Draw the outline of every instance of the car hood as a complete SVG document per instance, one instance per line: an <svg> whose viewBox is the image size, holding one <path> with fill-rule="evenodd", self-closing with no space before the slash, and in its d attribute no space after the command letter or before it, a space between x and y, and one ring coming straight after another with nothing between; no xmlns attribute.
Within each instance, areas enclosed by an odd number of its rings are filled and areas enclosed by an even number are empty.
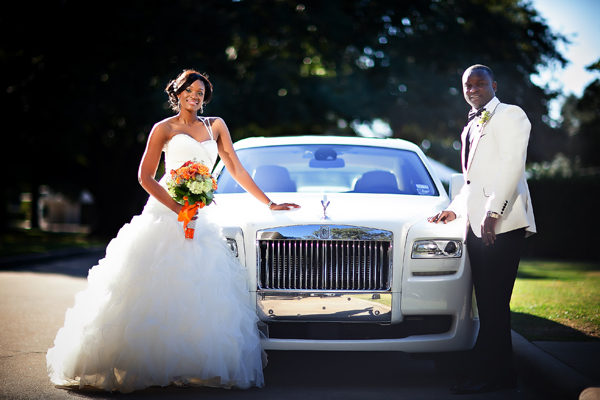
<svg viewBox="0 0 600 400"><path fill-rule="evenodd" d="M384 229L397 232L442 210L449 202L448 197L378 194L336 193L328 193L327 219L323 219L322 194L284 193L268 193L269 198L276 203L293 202L301 206L299 210L285 211L272 211L249 194L217 194L215 198L216 204L209 207L210 219L224 227L239 227L257 230L290 225L351 225Z"/></svg>

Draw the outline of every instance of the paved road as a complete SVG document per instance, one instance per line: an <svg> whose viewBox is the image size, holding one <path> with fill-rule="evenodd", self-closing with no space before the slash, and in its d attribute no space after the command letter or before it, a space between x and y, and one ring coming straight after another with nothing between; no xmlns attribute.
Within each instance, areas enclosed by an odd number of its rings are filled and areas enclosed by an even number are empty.
<svg viewBox="0 0 600 400"><path fill-rule="evenodd" d="M141 398L145 399L188 398L219 399L328 399L342 399L346 400L379 398L384 399L434 399L539 400L543 399L522 383L519 389L471 396L451 395L447 388L454 383L454 379L436 376L432 361L416 360L404 353L299 352L281 352L269 351L269 364L265 370L266 387L262 389L254 388L245 391L204 388L152 388L125 395L117 393L111 394L95 389L70 390L57 388L47 380L45 369L45 352L52 345L55 334L63 322L66 309L73 304L75 293L86 287L87 270L94 265L101 253L27 265L0 271L0 399L8 399Z"/></svg>

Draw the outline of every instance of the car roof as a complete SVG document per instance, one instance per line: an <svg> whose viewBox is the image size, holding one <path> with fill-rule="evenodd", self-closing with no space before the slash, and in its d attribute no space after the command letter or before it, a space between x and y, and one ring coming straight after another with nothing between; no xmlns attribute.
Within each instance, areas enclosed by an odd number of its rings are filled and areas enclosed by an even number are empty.
<svg viewBox="0 0 600 400"><path fill-rule="evenodd" d="M377 147L382 147L400 149L413 151L423 155L421 149L413 143L405 140L393 138L380 139L376 138L350 137L348 136L298 136L276 137L252 137L239 140L234 145L235 150L257 147L288 145L317 144L344 145L355 145Z"/></svg>

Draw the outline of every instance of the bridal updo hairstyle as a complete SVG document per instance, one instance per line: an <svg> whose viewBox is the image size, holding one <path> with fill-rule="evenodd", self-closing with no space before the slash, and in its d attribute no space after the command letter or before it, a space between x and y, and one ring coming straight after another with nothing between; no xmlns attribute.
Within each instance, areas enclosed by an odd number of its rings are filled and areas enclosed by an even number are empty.
<svg viewBox="0 0 600 400"><path fill-rule="evenodd" d="M200 73L194 70L185 70L180 74L178 75L176 79L170 81L165 90L169 98L169 104L174 112L179 112L180 110L178 95L184 90L197 80L199 80L203 82L205 86L204 100L202 106L203 106L209 103L212 97L212 85L205 73Z"/></svg>

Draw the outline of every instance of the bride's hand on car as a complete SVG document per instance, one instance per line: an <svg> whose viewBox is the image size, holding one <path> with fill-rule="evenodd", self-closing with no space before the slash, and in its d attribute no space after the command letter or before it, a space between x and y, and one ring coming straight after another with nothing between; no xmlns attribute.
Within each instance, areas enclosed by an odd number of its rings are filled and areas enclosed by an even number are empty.
<svg viewBox="0 0 600 400"><path fill-rule="evenodd" d="M279 204L275 203L272 203L269 207L270 210L289 210L298 209L302 207L294 203L283 203Z"/></svg>

